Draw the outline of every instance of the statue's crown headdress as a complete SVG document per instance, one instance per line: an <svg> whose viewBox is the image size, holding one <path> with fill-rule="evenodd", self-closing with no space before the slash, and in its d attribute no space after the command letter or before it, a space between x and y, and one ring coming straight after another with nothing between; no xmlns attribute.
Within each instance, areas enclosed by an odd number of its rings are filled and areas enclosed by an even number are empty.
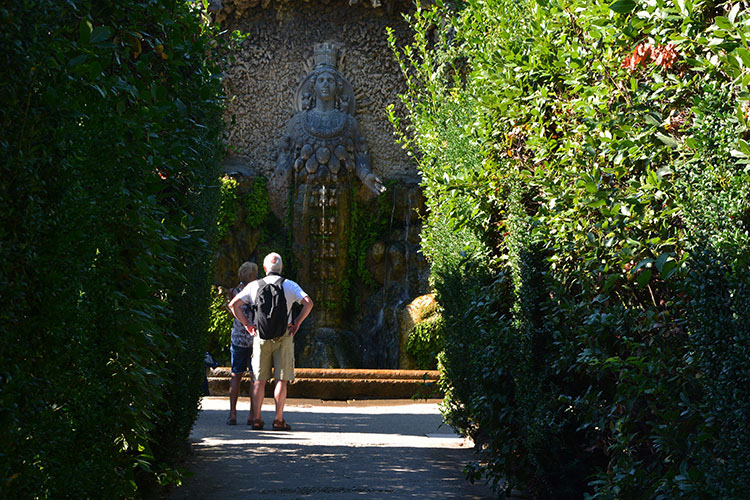
<svg viewBox="0 0 750 500"><path fill-rule="evenodd" d="M337 61L338 49L332 42L325 42L315 45L313 51L314 65L315 69L324 66L336 69L337 65Z"/></svg>
<svg viewBox="0 0 750 500"><path fill-rule="evenodd" d="M297 111L310 110L314 105L313 87L316 76L323 72L332 72L336 78L337 107L341 110L353 116L356 106L354 92L349 82L338 69L339 44L331 40L313 45L313 59L307 58L304 65L309 73L302 79L295 95L294 106Z"/></svg>

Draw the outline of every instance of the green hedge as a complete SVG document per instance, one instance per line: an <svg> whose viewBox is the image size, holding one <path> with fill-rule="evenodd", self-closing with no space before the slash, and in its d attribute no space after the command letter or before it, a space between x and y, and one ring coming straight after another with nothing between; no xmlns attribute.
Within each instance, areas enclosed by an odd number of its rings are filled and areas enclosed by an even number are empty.
<svg viewBox="0 0 750 500"><path fill-rule="evenodd" d="M739 3L639 2L470 0L418 9L412 18L415 42L397 51L410 89L403 97L409 120L391 117L403 140L419 160L430 211L422 243L445 320L445 347L441 357L446 415L452 425L483 443L468 474L494 482L500 491L520 486L544 498L749 498L750 470L742 457L750 442L749 288L750 284L750 150L748 125L750 69L750 16Z"/></svg>
<svg viewBox="0 0 750 500"><path fill-rule="evenodd" d="M215 227L218 168L223 152L220 140L222 107L219 68L204 55L221 47L190 2L145 0L123 2L22 0L0 6L0 127L0 179L0 297L4 335L0 350L0 498L127 498L151 495L153 486L180 480L173 466L196 417L202 379L209 286L211 228Z"/></svg>
<svg viewBox="0 0 750 500"><path fill-rule="evenodd" d="M209 324L207 329L208 337L207 349L217 361L223 364L230 363L231 359L230 349L231 341L231 335L233 327L233 316L228 307L228 293L222 288L214 286L211 291L211 301L209 309Z"/></svg>

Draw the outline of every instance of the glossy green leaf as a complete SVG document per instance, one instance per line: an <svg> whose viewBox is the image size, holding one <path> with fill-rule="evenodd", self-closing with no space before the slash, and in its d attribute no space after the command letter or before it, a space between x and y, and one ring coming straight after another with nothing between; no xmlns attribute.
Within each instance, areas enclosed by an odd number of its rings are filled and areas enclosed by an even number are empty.
<svg viewBox="0 0 750 500"><path fill-rule="evenodd" d="M659 256L654 263L654 265L659 272L663 272L662 271L664 265L670 257L672 253L664 253L660 255Z"/></svg>
<svg viewBox="0 0 750 500"><path fill-rule="evenodd" d="M84 19L79 26L79 35L81 43L85 45L89 43L90 37L93 30L93 27L91 23L88 19Z"/></svg>
<svg viewBox="0 0 750 500"><path fill-rule="evenodd" d="M618 0L608 6L610 9L620 14L627 14L633 11L637 5L633 0Z"/></svg>
<svg viewBox="0 0 750 500"><path fill-rule="evenodd" d="M639 273L636 278L637 283L639 288L642 288L646 286L650 280L652 275L652 269L645 269Z"/></svg>
<svg viewBox="0 0 750 500"><path fill-rule="evenodd" d="M658 132L655 135L662 143L672 148L678 148L679 146L679 142L672 137Z"/></svg>
<svg viewBox="0 0 750 500"><path fill-rule="evenodd" d="M662 279L666 280L673 276L675 272L679 269L677 263L674 261L666 261L663 265L660 271L660 276L661 274Z"/></svg>
<svg viewBox="0 0 750 500"><path fill-rule="evenodd" d="M727 30L731 30L732 28L732 24L729 20L729 19L723 16L717 16L714 21L719 28Z"/></svg>
<svg viewBox="0 0 750 500"><path fill-rule="evenodd" d="M90 36L89 43L93 44L105 41L111 36L111 31L108 27L102 26L98 26L93 29Z"/></svg>
<svg viewBox="0 0 750 500"><path fill-rule="evenodd" d="M87 58L87 54L81 54L71 59L68 63L68 67L73 68L77 67L85 62Z"/></svg>
<svg viewBox="0 0 750 500"><path fill-rule="evenodd" d="M745 68L750 68L750 50L744 47L738 47L734 50L740 58Z"/></svg>

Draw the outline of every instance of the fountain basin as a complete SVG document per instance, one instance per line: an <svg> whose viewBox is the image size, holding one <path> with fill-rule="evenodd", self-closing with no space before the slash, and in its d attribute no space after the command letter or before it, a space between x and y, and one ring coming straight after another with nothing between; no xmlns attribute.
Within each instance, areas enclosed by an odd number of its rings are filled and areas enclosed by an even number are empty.
<svg viewBox="0 0 750 500"><path fill-rule="evenodd" d="M442 395L437 384L440 372L432 370L402 370L295 368L296 379L288 385L288 397L331 400L370 399L440 398ZM215 396L228 396L231 369L227 366L211 370L208 376L210 395ZM250 394L250 378L243 377L240 391L242 397ZM273 384L266 384L266 397L272 397Z"/></svg>

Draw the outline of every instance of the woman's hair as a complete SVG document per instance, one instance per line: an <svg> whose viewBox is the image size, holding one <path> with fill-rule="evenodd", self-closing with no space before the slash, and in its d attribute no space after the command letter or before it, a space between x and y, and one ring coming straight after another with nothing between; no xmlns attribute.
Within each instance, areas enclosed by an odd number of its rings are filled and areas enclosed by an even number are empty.
<svg viewBox="0 0 750 500"><path fill-rule="evenodd" d="M238 273L239 279L244 283L248 283L256 279L258 274L258 268L257 264L250 262L244 262L239 268Z"/></svg>

